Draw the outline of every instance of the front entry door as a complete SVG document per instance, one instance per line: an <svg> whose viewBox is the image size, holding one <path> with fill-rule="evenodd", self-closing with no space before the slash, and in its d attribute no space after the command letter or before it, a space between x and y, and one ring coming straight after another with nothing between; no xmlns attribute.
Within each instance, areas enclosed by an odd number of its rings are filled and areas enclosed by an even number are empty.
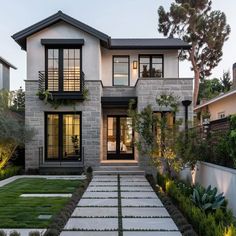
<svg viewBox="0 0 236 236"><path fill-rule="evenodd" d="M118 160L133 160L134 158L134 151L133 138L134 134L132 126L132 118L124 116L109 116L107 120L107 159Z"/></svg>

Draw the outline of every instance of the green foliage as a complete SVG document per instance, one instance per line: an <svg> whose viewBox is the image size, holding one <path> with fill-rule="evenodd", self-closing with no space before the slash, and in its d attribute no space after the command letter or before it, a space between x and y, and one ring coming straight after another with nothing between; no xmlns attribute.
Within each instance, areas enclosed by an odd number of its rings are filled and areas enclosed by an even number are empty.
<svg viewBox="0 0 236 236"><path fill-rule="evenodd" d="M199 235L210 236L225 236L225 232L235 232L236 228L233 226L234 220L231 212L226 209L221 209L219 208L213 212L207 213L196 206L191 200L189 194L188 196L188 191L183 191L183 186L183 185L178 183L178 182L171 179L166 176L161 176L158 172L157 176L157 180L158 184L162 187L171 198L174 204L178 206L178 207L191 224L195 230ZM186 188L188 184L185 184L184 188Z"/></svg>
<svg viewBox="0 0 236 236"><path fill-rule="evenodd" d="M18 232L14 230L15 231L11 231L9 236L18 236L22 235Z"/></svg>
<svg viewBox="0 0 236 236"><path fill-rule="evenodd" d="M18 114L14 112L13 112L9 109L9 105L11 101L11 97L10 94L5 92L6 91L1 91L0 94L0 103L2 106L0 110L0 169L2 169L13 155L15 151L18 146L24 146L25 142L30 140L34 135L34 130L32 129L27 128L24 123L24 119Z"/></svg>
<svg viewBox="0 0 236 236"><path fill-rule="evenodd" d="M175 152L176 140L178 134L178 130L181 120L177 120L171 126L168 122L168 115L174 117L178 107L179 102L179 98L170 93L171 94L162 94L158 97L156 99L157 106L159 107L159 115L153 111L152 105L147 105L144 109L139 112L132 109L133 102L130 103L129 108L128 114L133 120L133 128L139 135L138 139L135 140L135 144L139 152L144 156L149 157L152 163L156 166L164 165L164 169L168 174L172 174L173 171L177 172L181 169L182 165L181 159L177 157Z"/></svg>
<svg viewBox="0 0 236 236"><path fill-rule="evenodd" d="M0 172L0 180L2 180L10 177L21 173L22 167L16 166L11 166L4 169L1 169Z"/></svg>
<svg viewBox="0 0 236 236"><path fill-rule="evenodd" d="M206 189L199 185L197 185L193 190L193 194L191 195L191 199L194 203L197 206L202 210L207 212L211 212L214 211L219 208L222 208L225 201L225 196L224 198L223 193L221 193L217 195L217 188L215 188L211 189L211 186L207 186L209 187Z"/></svg>
<svg viewBox="0 0 236 236"><path fill-rule="evenodd" d="M217 66L222 56L222 48L224 43L228 38L230 31L230 27L227 23L225 14L220 11L212 11L211 4L213 3L209 0L175 0L171 5L169 11L166 11L161 5L158 10L159 18L158 31L166 36L172 37L175 36L186 41L192 45L191 49L182 53L182 58L190 60L195 76L195 82L194 103L196 105L199 85L199 79L210 75L213 68Z"/></svg>
<svg viewBox="0 0 236 236"><path fill-rule="evenodd" d="M228 138L228 146L229 154L233 161L234 168L236 168L236 115L232 115L234 116L231 116L230 121L230 130Z"/></svg>
<svg viewBox="0 0 236 236"><path fill-rule="evenodd" d="M23 87L19 87L21 88L13 92L13 101L12 101L13 103L11 107L11 110L16 111L24 111L25 109L25 93L22 88Z"/></svg>
<svg viewBox="0 0 236 236"><path fill-rule="evenodd" d="M29 231L29 236L41 236L40 232L38 231L31 231L30 233Z"/></svg>

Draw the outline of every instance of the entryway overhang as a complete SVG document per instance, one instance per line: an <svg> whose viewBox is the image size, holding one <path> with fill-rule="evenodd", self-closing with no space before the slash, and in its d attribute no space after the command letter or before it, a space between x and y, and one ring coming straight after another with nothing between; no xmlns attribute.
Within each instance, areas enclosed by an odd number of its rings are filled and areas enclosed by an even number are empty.
<svg viewBox="0 0 236 236"><path fill-rule="evenodd" d="M101 97L102 108L103 107L108 108L112 107L113 108L117 107L118 108L128 108L131 101L133 105L133 108L136 108L137 104L137 97Z"/></svg>

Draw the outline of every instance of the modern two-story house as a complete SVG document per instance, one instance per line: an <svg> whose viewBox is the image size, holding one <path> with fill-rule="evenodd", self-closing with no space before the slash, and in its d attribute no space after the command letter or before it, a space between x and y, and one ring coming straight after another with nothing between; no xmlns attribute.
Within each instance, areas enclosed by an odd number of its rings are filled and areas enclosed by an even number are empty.
<svg viewBox="0 0 236 236"><path fill-rule="evenodd" d="M75 168L91 166L96 169L105 163L132 163L146 168L147 162L139 155L134 146L134 132L132 128L132 119L126 115L130 99L134 99L136 109L141 110L150 103L157 112L159 109L155 101L157 96L166 91L170 91L179 96L181 101L192 100L193 83L191 78L179 78L179 54L181 50L187 50L191 47L185 42L175 38L159 39L155 38L139 39L115 39L59 11L55 14L13 35L14 40L27 52L27 78L25 82L26 98L26 107L25 116L26 124L36 130L36 134L32 141L26 144L26 169L50 168ZM37 94L39 90L45 95L49 92L56 101L68 101L55 108L41 100ZM185 119L187 110L190 120L192 117L192 109L191 105L187 108L180 102L179 110L175 117Z"/></svg>

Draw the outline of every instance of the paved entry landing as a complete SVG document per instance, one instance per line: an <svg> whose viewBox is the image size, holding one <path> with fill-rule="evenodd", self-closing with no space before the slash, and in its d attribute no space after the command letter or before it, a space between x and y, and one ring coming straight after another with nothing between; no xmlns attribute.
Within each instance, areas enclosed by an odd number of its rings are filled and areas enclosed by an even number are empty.
<svg viewBox="0 0 236 236"><path fill-rule="evenodd" d="M100 175L94 177L65 227L60 236L180 236L181 234L160 200L157 196L144 176L136 175Z"/></svg>

